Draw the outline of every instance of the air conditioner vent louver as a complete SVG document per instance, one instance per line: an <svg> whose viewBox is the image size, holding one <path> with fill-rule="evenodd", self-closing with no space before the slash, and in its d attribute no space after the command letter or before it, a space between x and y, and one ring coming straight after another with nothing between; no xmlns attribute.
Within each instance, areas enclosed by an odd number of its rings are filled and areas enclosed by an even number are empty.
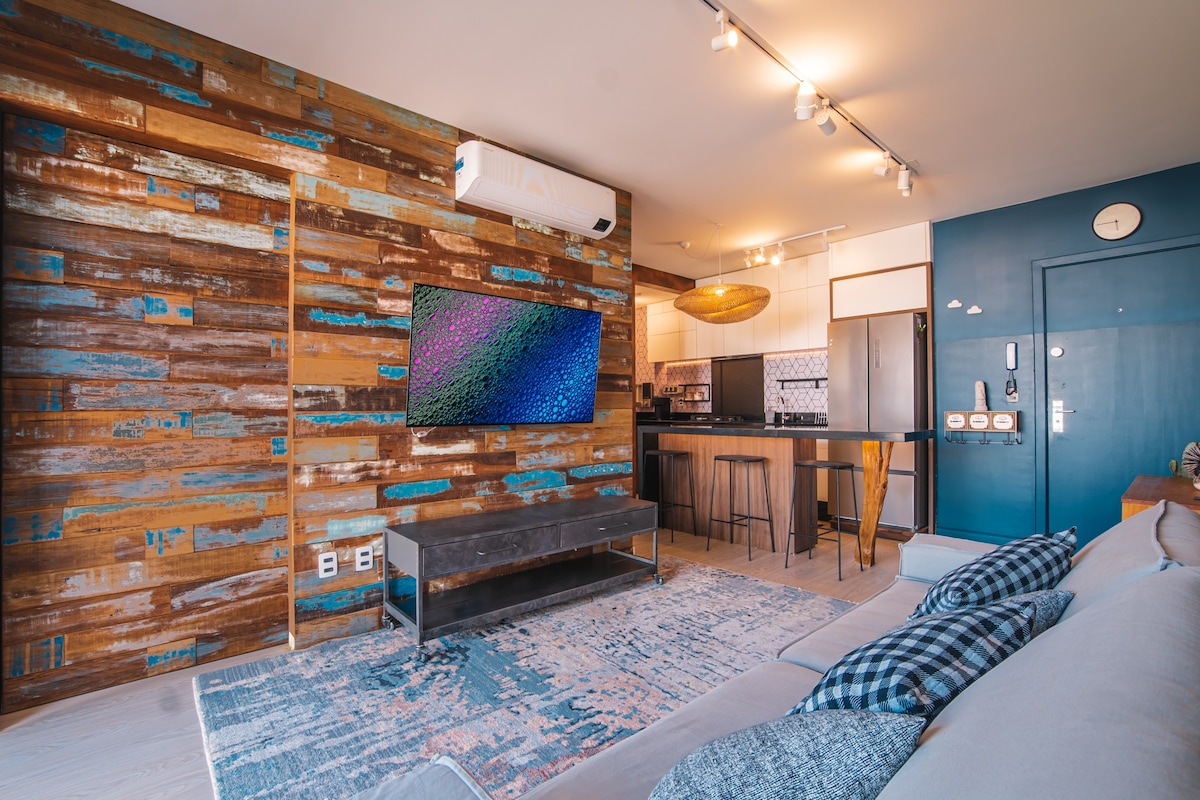
<svg viewBox="0 0 1200 800"><path fill-rule="evenodd" d="M491 210L510 214L595 239L605 237L615 226L615 192L609 188L477 140L459 144L456 153L456 199Z"/></svg>

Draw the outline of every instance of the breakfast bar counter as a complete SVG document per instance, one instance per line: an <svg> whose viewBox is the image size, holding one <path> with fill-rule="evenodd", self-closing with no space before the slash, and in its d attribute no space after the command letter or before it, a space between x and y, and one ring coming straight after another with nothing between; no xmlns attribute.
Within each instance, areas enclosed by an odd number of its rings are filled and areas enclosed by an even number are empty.
<svg viewBox="0 0 1200 800"><path fill-rule="evenodd" d="M862 501L860 532L863 563L868 567L874 564L874 544L887 487L887 478L893 443L930 440L935 432L930 429L890 432L834 429L822 427L780 426L761 423L725 423L656 420L638 422L637 463L643 470L645 450L658 448L688 451L691 455L697 494L696 530L703 534L708 523L708 493L711 482L713 456L724 453L760 455L767 459L774 524L769 536L762 525L756 525L750 541L755 547L768 550L787 541L788 507L794 461L816 458L816 440L852 440L862 442L864 490ZM794 512L797 531L817 522L816 482L809 470L801 470L798 479ZM727 516L720 491L713 508L717 516ZM809 543L796 536L796 551L806 548ZM755 507L756 515L766 510Z"/></svg>

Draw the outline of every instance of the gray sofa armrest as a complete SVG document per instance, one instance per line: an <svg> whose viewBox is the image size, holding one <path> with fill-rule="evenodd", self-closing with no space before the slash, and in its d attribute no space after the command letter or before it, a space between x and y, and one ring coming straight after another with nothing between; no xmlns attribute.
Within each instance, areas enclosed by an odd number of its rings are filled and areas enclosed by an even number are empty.
<svg viewBox="0 0 1200 800"><path fill-rule="evenodd" d="M994 549L995 545L953 537L924 534L916 534L909 541L900 545L900 563L899 576L932 584L938 580L949 571L973 560L982 554Z"/></svg>

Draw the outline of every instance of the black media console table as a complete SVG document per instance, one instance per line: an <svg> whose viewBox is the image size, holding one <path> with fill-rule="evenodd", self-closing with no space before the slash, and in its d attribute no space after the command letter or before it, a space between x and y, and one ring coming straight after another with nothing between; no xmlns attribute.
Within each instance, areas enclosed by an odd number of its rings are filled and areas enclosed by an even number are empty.
<svg viewBox="0 0 1200 800"><path fill-rule="evenodd" d="M619 496L598 496L547 504L390 526L384 537L384 561L410 576L393 586L384 573L384 623L390 626L395 619L417 634L419 658L428 658L424 641L574 598L651 574L661 583L657 568L657 507L654 502ZM426 585L430 580L576 550L578 556L435 592ZM613 548L611 543L644 533L654 534L651 559Z"/></svg>

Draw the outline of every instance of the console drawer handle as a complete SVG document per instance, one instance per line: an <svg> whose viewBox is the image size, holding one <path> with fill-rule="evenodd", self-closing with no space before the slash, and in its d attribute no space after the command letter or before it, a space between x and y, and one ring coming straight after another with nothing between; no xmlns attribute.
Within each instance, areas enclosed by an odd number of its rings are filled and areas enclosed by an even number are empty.
<svg viewBox="0 0 1200 800"><path fill-rule="evenodd" d="M604 532L620 528L629 527L629 522L625 522L618 525L614 525L605 527L598 527L597 531Z"/></svg>
<svg viewBox="0 0 1200 800"><path fill-rule="evenodd" d="M511 544L509 546L489 551L476 550L477 556L487 556L517 549L517 544Z"/></svg>

